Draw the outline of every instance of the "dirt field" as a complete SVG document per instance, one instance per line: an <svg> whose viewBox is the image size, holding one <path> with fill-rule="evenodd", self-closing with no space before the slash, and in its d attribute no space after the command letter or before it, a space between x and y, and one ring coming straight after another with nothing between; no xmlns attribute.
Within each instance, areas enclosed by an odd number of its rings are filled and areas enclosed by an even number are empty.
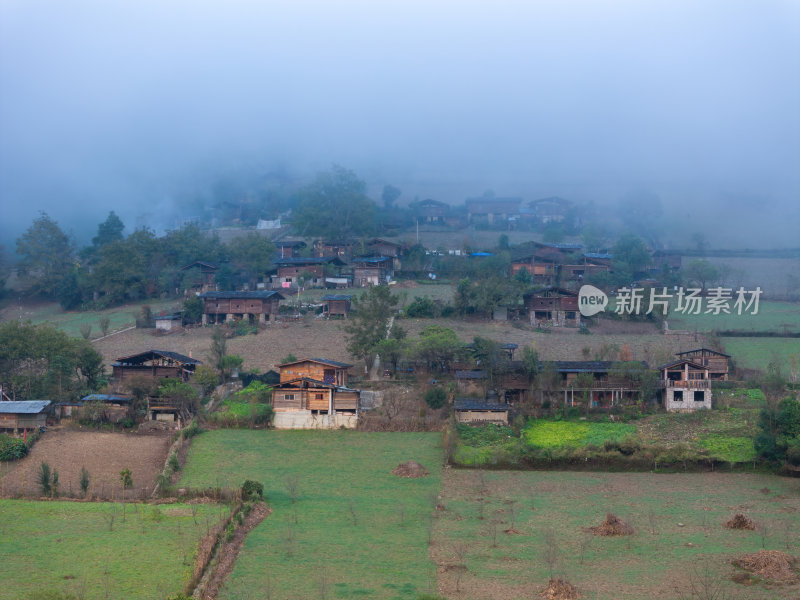
<svg viewBox="0 0 800 600"><path fill-rule="evenodd" d="M41 490L37 480L41 462L46 462L59 473L59 488L62 495L80 497L79 479L81 468L85 467L90 472L90 494L104 499L119 499L121 491L120 480L120 471L125 468L131 469L134 487L126 492L126 498L140 498L152 492L156 477L163 467L172 438L169 434L151 434L145 435L88 431L61 427L48 430L35 444L27 457L15 463L0 463L0 496L15 496L23 494L23 486L25 496L37 496Z"/></svg>

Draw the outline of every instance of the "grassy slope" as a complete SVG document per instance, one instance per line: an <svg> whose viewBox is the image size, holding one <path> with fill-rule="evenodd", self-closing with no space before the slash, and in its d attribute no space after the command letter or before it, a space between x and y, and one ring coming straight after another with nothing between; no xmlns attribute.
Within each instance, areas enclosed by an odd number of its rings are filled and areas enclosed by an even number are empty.
<svg viewBox="0 0 800 600"><path fill-rule="evenodd" d="M408 598L427 590L435 579L435 568L428 558L427 525L436 494L440 491L442 455L438 434L412 434L300 431L275 432L221 430L202 434L194 440L181 481L182 486L237 485L247 478L262 480L273 513L249 535L222 598L234 598L245 590L263 590L269 585L275 597L320 598L320 584L339 597L388 598ZM428 478L402 479L391 474L392 468L407 460L417 460L431 472ZM297 476L299 496L293 507L284 482L289 477Z"/></svg>
<svg viewBox="0 0 800 600"><path fill-rule="evenodd" d="M188 505L127 505L125 522L122 518L122 505L107 503L45 502L0 500L0 559L3 575L0 598L18 600L28 597L32 592L53 591L77 594L84 590L86 600L101 598L135 598L161 600L169 594L180 592L192 574L194 556L200 539L206 533L207 519L213 525L225 507L197 505L197 525ZM109 531L109 516L115 511L113 531ZM146 575L157 571L156 577Z"/></svg>
<svg viewBox="0 0 800 600"><path fill-rule="evenodd" d="M770 331L779 332L800 330L800 304L796 303L762 300L759 304L758 314L752 315L749 310L746 314L738 315L734 309L731 301L731 314L705 314L691 315L674 312L674 307L667 320L671 329L695 331L717 331L726 330L749 331ZM708 303L704 300L702 310L706 310Z"/></svg>
<svg viewBox="0 0 800 600"><path fill-rule="evenodd" d="M763 475L684 474L669 475L560 472L484 472L485 489L482 493L479 471L451 470L445 476L445 510L437 520L433 554L439 564L451 565L457 562L457 547L466 546L466 572L459 583L463 593L455 593L454 570L445 570L440 584L449 598L503 598L508 600L538 597L537 592L546 584L549 574L545 557L545 532L551 528L559 551L554 571L578 586L586 598L610 600L689 597L678 594L675 588L686 584L693 568L708 561L711 572L729 594L733 589L738 595L725 597L797 598L800 586L743 588L728 580L733 570L728 561L734 556L762 548L760 532L727 530L720 525L735 511L742 510L767 528L766 548L799 553L797 533L800 529L799 481ZM609 510L636 526L637 532L632 538L601 538L584 534L585 527L600 524ZM507 534L513 511L516 517L514 527L518 534ZM478 497L485 497L484 516L481 520ZM492 546L495 525L497 530L497 547ZM586 546L581 561L581 544Z"/></svg>
<svg viewBox="0 0 800 600"><path fill-rule="evenodd" d="M800 338L769 338L725 337L720 339L724 345L725 352L732 355L737 365L749 369L755 369L766 371L767 367L771 361L776 360L780 364L784 374L788 374L791 364L791 357L795 354L795 360L800 364ZM800 324L794 330L800 330Z"/></svg>
<svg viewBox="0 0 800 600"><path fill-rule="evenodd" d="M138 302L98 311L65 311L56 303L39 303L23 305L21 309L11 303L1 312L4 320L16 319L29 320L34 324L48 323L57 327L72 337L82 337L81 326L88 323L92 327L90 337L93 339L101 336L100 318L109 317L109 332L135 325L135 318L140 313L142 305L149 305L156 316L160 311L178 309L182 304L182 300L151 300Z"/></svg>

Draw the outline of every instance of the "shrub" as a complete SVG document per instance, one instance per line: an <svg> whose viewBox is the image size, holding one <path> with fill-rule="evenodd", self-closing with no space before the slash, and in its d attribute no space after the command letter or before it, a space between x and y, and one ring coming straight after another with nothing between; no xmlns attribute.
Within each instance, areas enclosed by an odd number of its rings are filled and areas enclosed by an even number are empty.
<svg viewBox="0 0 800 600"><path fill-rule="evenodd" d="M202 432L202 430L199 426L196 419L193 419L189 425L183 429L182 433L183 439L189 439L194 436Z"/></svg>
<svg viewBox="0 0 800 600"><path fill-rule="evenodd" d="M48 496L50 495L52 490L51 479L51 469L49 463L42 461L40 467L38 474L38 479L43 495Z"/></svg>
<svg viewBox="0 0 800 600"><path fill-rule="evenodd" d="M82 492L84 496L87 494L90 482L90 475L88 471L85 467L82 467L79 478L79 485Z"/></svg>
<svg viewBox="0 0 800 600"><path fill-rule="evenodd" d="M242 499L246 501L251 500L258 500L263 499L263 484L257 481L251 480L246 480L243 484L241 488Z"/></svg>
<svg viewBox="0 0 800 600"><path fill-rule="evenodd" d="M168 468L175 472L180 471L180 464L178 458L176 454L172 454L168 461Z"/></svg>
<svg viewBox="0 0 800 600"><path fill-rule="evenodd" d="M8 461L20 459L27 455L28 447L22 439L17 438L4 434L0 434L0 461Z"/></svg>
<svg viewBox="0 0 800 600"><path fill-rule="evenodd" d="M427 405L432 409L438 409L444 406L447 396L445 390L440 387L434 387L425 392L424 399Z"/></svg>
<svg viewBox="0 0 800 600"><path fill-rule="evenodd" d="M133 481L131 472L129 468L125 468L120 471L120 480L124 488L129 488L133 487Z"/></svg>

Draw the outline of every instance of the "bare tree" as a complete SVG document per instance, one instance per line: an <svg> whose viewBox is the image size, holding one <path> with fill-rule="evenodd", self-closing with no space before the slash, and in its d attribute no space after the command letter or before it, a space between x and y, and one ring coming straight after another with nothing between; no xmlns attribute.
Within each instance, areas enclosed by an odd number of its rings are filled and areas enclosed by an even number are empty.
<svg viewBox="0 0 800 600"><path fill-rule="evenodd" d="M291 504L295 504L298 497L299 490L298 488L299 484L299 480L297 475L290 475L284 478L284 485L291 500Z"/></svg>
<svg viewBox="0 0 800 600"><path fill-rule="evenodd" d="M554 573L559 559L559 550L555 531L552 527L548 527L545 531L545 536L543 552L543 558L548 567L550 580L554 577Z"/></svg>

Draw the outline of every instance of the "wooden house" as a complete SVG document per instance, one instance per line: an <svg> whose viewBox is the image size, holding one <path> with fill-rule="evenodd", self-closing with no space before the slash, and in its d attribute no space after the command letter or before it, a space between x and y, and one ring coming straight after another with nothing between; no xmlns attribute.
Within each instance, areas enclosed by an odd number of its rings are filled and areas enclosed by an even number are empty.
<svg viewBox="0 0 800 600"><path fill-rule="evenodd" d="M334 256L344 259L352 255L354 247L356 243L352 241L344 240L316 240L313 245L313 252L315 257L329 257Z"/></svg>
<svg viewBox="0 0 800 600"><path fill-rule="evenodd" d="M378 257L360 257L352 259L353 271L353 285L357 287L364 287L385 284L392 280L394 275L393 262L391 257L376 256Z"/></svg>
<svg viewBox="0 0 800 600"><path fill-rule="evenodd" d="M203 362L176 352L153 349L130 356L118 358L112 365L113 372L112 377L119 382L132 377L143 376L155 379L168 378L177 378L187 382L198 366Z"/></svg>
<svg viewBox="0 0 800 600"><path fill-rule="evenodd" d="M199 296L203 301L203 310L202 321L203 325L243 319L253 322L258 322L262 323L276 320L279 312L279 302L285 298L277 291L239 291L217 292L204 292Z"/></svg>
<svg viewBox="0 0 800 600"><path fill-rule="evenodd" d="M712 397L709 367L703 365L686 358L683 358L660 366L664 406L667 411L689 412L700 409L712 409Z"/></svg>
<svg viewBox="0 0 800 600"><path fill-rule="evenodd" d="M456 398L454 401L454 409L456 421L459 423L474 424L493 423L508 425L509 405L501 402L470 398Z"/></svg>
<svg viewBox="0 0 800 600"><path fill-rule="evenodd" d="M79 409L88 403L95 402L102 403L107 421L113 423L117 423L127 415L132 402L133 397L113 394L90 394L77 400L65 401L57 403L55 407L56 416L60 418L68 418L77 416Z"/></svg>
<svg viewBox="0 0 800 600"><path fill-rule="evenodd" d="M677 353L678 359L687 359L697 364L708 368L710 380L728 380L729 372L729 363L730 355L707 348L700 348Z"/></svg>
<svg viewBox="0 0 800 600"><path fill-rule="evenodd" d="M521 271L526 270L532 278L534 274L534 258L533 253L521 254L523 255L512 256L510 267L510 277L514 277Z"/></svg>
<svg viewBox="0 0 800 600"><path fill-rule="evenodd" d="M582 403L584 398L595 408L606 408L629 401L638 400L640 391L638 384L622 375L615 373L615 367L621 363L613 361L554 361L553 365L560 378L560 390L563 395L565 405L573 406L577 403ZM641 362L642 367L647 369L647 363ZM588 383L590 375L592 383Z"/></svg>
<svg viewBox="0 0 800 600"><path fill-rule="evenodd" d="M303 241L297 241L283 240L279 241L273 242L276 248L278 258L290 258L299 256L301 250L308 245Z"/></svg>
<svg viewBox="0 0 800 600"><path fill-rule="evenodd" d="M298 287L301 276L305 278L303 285L307 287L325 287L327 274L338 278L341 274L341 268L346 264L337 256L326 256L324 257L297 257L279 258L274 261L277 267L277 281L272 280L283 288ZM331 273L332 269L336 273Z"/></svg>
<svg viewBox="0 0 800 600"><path fill-rule="evenodd" d="M0 431L4 430L16 433L20 431L31 430L47 426L46 425L47 414L51 401L47 400L31 400L27 401L0 401Z"/></svg>
<svg viewBox="0 0 800 600"><path fill-rule="evenodd" d="M418 224L437 225L445 225L451 207L445 203L431 199L425 199L411 206Z"/></svg>
<svg viewBox="0 0 800 600"><path fill-rule="evenodd" d="M486 224L490 225L505 222L519 217L522 198L512 197L497 198L485 197L479 198L468 198L465 203L467 211L468 224Z"/></svg>
<svg viewBox="0 0 800 600"><path fill-rule="evenodd" d="M340 316L346 319L350 311L352 295L336 294L323 295L321 299L323 303L323 315L327 318L334 316Z"/></svg>
<svg viewBox="0 0 800 600"><path fill-rule="evenodd" d="M554 196L531 201L528 204L531 215L535 222L540 224L557 223L561 223L565 221L571 208L571 202L559 197Z"/></svg>
<svg viewBox="0 0 800 600"><path fill-rule="evenodd" d="M474 369L469 369L465 370L456 370L454 376L458 391L463 394L483 394L488 381L488 375L484 370Z"/></svg>
<svg viewBox="0 0 800 600"><path fill-rule="evenodd" d="M369 252L376 256L390 257L394 259L399 259L407 248L404 244L391 241L379 238L374 238L366 245Z"/></svg>
<svg viewBox="0 0 800 600"><path fill-rule="evenodd" d="M555 326L580 326L580 315L578 305L578 293L558 287L551 287L539 292L527 293L523 295L523 301L529 315L531 325L536 326L550 325Z"/></svg>
<svg viewBox="0 0 800 600"><path fill-rule="evenodd" d="M346 387L349 368L353 365L327 359L311 358L278 365L280 372L280 382L273 389L273 408L275 412L274 426L281 428L300 428L354 426L358 415L360 391Z"/></svg>
<svg viewBox="0 0 800 600"><path fill-rule="evenodd" d="M202 293L208 291L216 290L215 275L218 267L210 263L202 261L194 261L194 262L182 267L180 271L185 271L184 280L188 285L185 293Z"/></svg>

